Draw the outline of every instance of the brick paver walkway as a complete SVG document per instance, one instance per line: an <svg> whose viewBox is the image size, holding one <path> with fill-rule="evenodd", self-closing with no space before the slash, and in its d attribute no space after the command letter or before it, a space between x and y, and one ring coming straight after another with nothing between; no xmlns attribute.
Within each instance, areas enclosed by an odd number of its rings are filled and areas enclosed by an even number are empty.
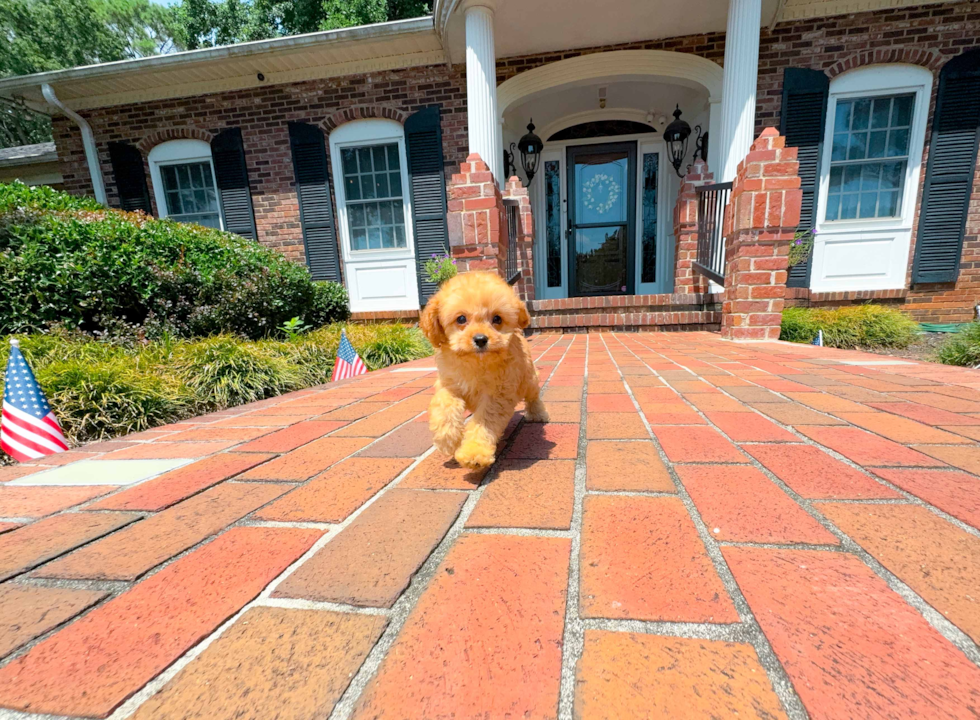
<svg viewBox="0 0 980 720"><path fill-rule="evenodd" d="M497 465L482 477L432 453L425 414L434 378L430 360L196 419L52 458L48 466L0 468L0 708L0 717L69 716L156 718L409 718L886 717L967 718L980 714L980 372L782 343L736 346L710 334L607 334L538 337L532 340L553 421L549 425L512 424Z"/></svg>

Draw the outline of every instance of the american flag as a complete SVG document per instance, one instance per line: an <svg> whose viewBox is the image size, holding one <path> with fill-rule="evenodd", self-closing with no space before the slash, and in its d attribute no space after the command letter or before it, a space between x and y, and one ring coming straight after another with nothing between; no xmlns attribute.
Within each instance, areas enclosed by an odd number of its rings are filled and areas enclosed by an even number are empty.
<svg viewBox="0 0 980 720"><path fill-rule="evenodd" d="M340 380L367 373L368 371L362 360L358 355L349 341L343 329L339 346L337 357L332 377L332 381Z"/></svg>
<svg viewBox="0 0 980 720"><path fill-rule="evenodd" d="M33 374L22 354L16 340L12 340L6 372L2 412L0 416L0 448L21 463L68 450L68 445L60 426Z"/></svg>

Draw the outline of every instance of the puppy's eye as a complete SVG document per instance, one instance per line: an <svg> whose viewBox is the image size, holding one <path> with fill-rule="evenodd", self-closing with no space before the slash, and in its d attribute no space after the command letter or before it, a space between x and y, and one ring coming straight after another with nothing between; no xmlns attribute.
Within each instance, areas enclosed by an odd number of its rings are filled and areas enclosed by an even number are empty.
<svg viewBox="0 0 980 720"><path fill-rule="evenodd" d="M456 322L460 325L465 325L467 320L465 315L461 315L456 318Z"/></svg>
<svg viewBox="0 0 980 720"><path fill-rule="evenodd" d="M494 315L492 319L492 324L495 325L501 325L502 323L502 319L500 315Z"/></svg>

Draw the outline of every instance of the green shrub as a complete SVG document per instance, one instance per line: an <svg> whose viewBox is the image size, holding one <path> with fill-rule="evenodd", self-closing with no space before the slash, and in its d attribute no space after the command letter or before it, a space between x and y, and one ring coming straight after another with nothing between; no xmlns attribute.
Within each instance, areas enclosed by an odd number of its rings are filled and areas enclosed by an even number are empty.
<svg viewBox="0 0 980 720"><path fill-rule="evenodd" d="M794 307L783 310L780 339L792 342L809 343L815 339L819 330L823 331L824 346L840 348L905 348L915 341L919 332L918 324L900 311L880 305L868 304L834 309L806 308Z"/></svg>
<svg viewBox="0 0 980 720"><path fill-rule="evenodd" d="M182 340L167 336L148 341L95 338L76 332L66 331L20 336L21 348L72 444L135 432L226 407L328 382L333 371L342 325L334 324L300 336L294 341L264 340L248 341L228 334L196 340ZM417 327L378 324L345 326L352 343L371 370L429 355L432 350ZM9 340L0 340L0 373L6 368ZM0 451L0 464L10 460Z"/></svg>
<svg viewBox="0 0 980 720"><path fill-rule="evenodd" d="M971 322L954 334L950 335L937 350L936 358L940 363L959 366L976 367L980 364L980 322Z"/></svg>
<svg viewBox="0 0 980 720"><path fill-rule="evenodd" d="M32 189L16 182L0 189L0 333L45 331L57 326L93 333L124 330L158 336L167 333L182 337L202 336L229 332L252 338L267 336L289 319L299 316L314 326L348 319L347 290L335 283L314 283L306 268L269 249L231 233L102 208L95 203L44 188Z"/></svg>

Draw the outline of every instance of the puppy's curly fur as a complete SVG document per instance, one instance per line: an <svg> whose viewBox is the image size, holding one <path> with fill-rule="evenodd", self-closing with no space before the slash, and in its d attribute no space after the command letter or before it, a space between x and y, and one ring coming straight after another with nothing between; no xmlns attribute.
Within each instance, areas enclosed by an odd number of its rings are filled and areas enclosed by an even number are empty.
<svg viewBox="0 0 980 720"><path fill-rule="evenodd" d="M428 302L420 319L420 327L435 349L439 377L429 411L435 447L444 453L453 456L462 465L476 470L494 463L497 445L518 403L523 400L526 406L526 419L531 422L547 422L548 415L539 395L538 376L522 331L530 322L528 310L509 285L494 273L472 272L459 275L447 281ZM473 413L471 421L464 425L465 410Z"/></svg>

